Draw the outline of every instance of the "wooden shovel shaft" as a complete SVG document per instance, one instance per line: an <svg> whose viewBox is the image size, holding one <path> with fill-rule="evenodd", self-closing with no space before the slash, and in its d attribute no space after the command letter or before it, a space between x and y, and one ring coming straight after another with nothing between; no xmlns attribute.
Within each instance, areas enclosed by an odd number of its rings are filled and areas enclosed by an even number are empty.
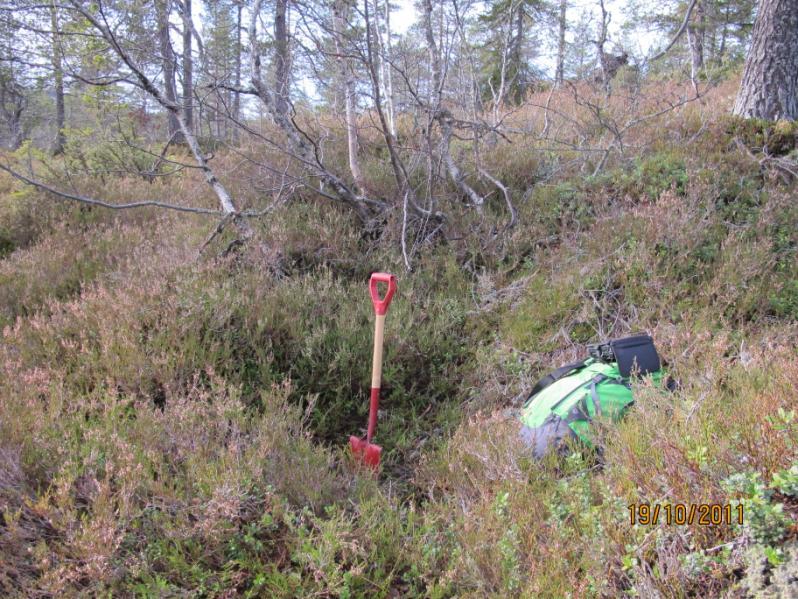
<svg viewBox="0 0 798 599"><path fill-rule="evenodd" d="M384 315L376 315L375 320L375 330L373 354L372 383L371 388L380 388L381 384L381 376L383 353L384 325L386 316Z"/></svg>
<svg viewBox="0 0 798 599"><path fill-rule="evenodd" d="M381 376L383 353L383 346L385 314L377 314L375 320L375 328L371 391L369 417L367 432L367 442L370 443L376 428L381 382Z"/></svg>

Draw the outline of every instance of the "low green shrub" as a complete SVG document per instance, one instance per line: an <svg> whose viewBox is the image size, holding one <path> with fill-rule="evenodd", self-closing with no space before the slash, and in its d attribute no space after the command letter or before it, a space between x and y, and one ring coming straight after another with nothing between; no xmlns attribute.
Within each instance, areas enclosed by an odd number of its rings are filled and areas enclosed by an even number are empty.
<svg viewBox="0 0 798 599"><path fill-rule="evenodd" d="M765 150L768 154L778 156L787 154L797 147L798 141L798 127L794 122L783 120L774 122L761 119L734 117L726 117L724 122L728 135L739 139L746 145L761 151Z"/></svg>
<svg viewBox="0 0 798 599"><path fill-rule="evenodd" d="M644 195L650 198L656 198L665 191L671 189L678 195L685 194L689 180L684 156L681 152L674 150L668 150L638 160L632 174L630 191Z"/></svg>

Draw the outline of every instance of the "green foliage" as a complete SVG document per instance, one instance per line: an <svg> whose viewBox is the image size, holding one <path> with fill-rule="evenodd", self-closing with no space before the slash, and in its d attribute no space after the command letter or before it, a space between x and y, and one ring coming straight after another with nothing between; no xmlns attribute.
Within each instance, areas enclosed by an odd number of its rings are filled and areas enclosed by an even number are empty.
<svg viewBox="0 0 798 599"><path fill-rule="evenodd" d="M689 180L683 155L677 151L665 151L639 161L633 172L633 185L648 197L655 198L666 190L671 189L678 195L684 195Z"/></svg>
<svg viewBox="0 0 798 599"><path fill-rule="evenodd" d="M565 273L553 280L541 274L535 275L530 281L519 309L507 315L502 324L502 333L514 347L522 351L550 351L558 345L554 335L564 321L570 321L579 305L578 287L580 283L576 278L574 273Z"/></svg>
<svg viewBox="0 0 798 599"><path fill-rule="evenodd" d="M792 497L798 497L798 464L793 464L790 469L777 472L773 474L772 483L773 487L783 494Z"/></svg>
<svg viewBox="0 0 798 599"><path fill-rule="evenodd" d="M728 493L738 493L743 497L738 504L743 506L745 526L755 542L765 545L771 546L782 540L787 532L787 528L792 519L784 511L784 505L780 503L775 503L771 501L773 493L760 479L759 472L746 472L733 475L724 481L723 485Z"/></svg>
<svg viewBox="0 0 798 599"><path fill-rule="evenodd" d="M798 125L794 122L784 120L775 122L758 119L749 119L738 117L727 117L725 123L727 132L731 136L739 138L747 146L777 156L788 154L798 146Z"/></svg>
<svg viewBox="0 0 798 599"><path fill-rule="evenodd" d="M789 279L783 283L781 287L774 293L770 297L770 305L775 315L781 317L794 319L798 317L798 279Z"/></svg>
<svg viewBox="0 0 798 599"><path fill-rule="evenodd" d="M487 4L486 11L479 18L479 28L483 30L486 39L480 49L486 58L482 64L486 65L480 87L483 99L491 101L504 85L504 96L497 99L501 102L507 101L516 105L521 104L534 79L530 61L526 59L529 53L523 32L534 22L534 18L543 8L543 2L539 0L523 0L516 2L509 0L496 0ZM522 30L521 36L516 35L518 28ZM509 36L507 30L512 31L515 35Z"/></svg>

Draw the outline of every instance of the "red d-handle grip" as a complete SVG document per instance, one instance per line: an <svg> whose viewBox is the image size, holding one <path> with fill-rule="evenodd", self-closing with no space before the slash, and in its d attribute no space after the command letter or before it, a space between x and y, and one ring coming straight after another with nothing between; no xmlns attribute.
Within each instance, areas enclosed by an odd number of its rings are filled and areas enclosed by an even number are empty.
<svg viewBox="0 0 798 599"><path fill-rule="evenodd" d="M397 287L396 282L396 278L394 275L385 273L372 273L370 280L369 287L371 297L376 315L385 315L395 292ZM387 291L382 299L379 297L378 284L380 282L388 284Z"/></svg>

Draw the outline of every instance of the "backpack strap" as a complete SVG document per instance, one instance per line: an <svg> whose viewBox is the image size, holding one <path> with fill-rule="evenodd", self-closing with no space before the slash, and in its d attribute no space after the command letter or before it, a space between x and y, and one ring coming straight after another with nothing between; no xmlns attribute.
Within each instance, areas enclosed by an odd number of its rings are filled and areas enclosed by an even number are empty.
<svg viewBox="0 0 798 599"><path fill-rule="evenodd" d="M596 387L597 384L608 378L602 374L598 374L592 379L591 379L589 388L592 402L594 409L594 414L597 416L602 416L602 411L600 401Z"/></svg>
<svg viewBox="0 0 798 599"><path fill-rule="evenodd" d="M534 396L547 387L573 371L583 368L589 362L590 358L586 358L586 359L565 365L548 374L537 382L529 393L527 400Z"/></svg>

